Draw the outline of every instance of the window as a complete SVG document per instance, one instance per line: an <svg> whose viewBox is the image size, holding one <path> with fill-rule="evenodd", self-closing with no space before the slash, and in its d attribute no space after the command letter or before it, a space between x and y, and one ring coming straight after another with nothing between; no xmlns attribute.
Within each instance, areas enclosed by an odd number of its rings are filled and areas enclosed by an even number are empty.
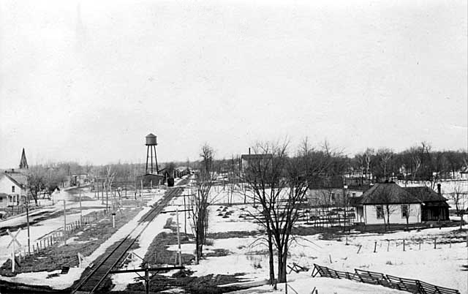
<svg viewBox="0 0 468 294"><path fill-rule="evenodd" d="M401 208L402 218L408 218L409 216L409 205L405 204L400 206L402 207Z"/></svg>
<svg viewBox="0 0 468 294"><path fill-rule="evenodd" d="M15 191L15 186L12 186L12 193L16 192Z"/></svg>
<svg viewBox="0 0 468 294"><path fill-rule="evenodd" d="M384 217L384 213L383 206L381 205L377 205L376 208L377 215L377 219L383 219Z"/></svg>

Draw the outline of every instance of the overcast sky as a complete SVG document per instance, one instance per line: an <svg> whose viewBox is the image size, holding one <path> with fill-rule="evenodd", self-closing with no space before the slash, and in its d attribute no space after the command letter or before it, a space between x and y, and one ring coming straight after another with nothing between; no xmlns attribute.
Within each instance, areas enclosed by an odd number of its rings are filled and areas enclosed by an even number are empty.
<svg viewBox="0 0 468 294"><path fill-rule="evenodd" d="M406 1L331 1L227 0L115 1L28 1L2 0L0 4L0 169L19 165L21 149L25 148L30 164L71 160L83 163L105 164L113 162L146 162L145 136L151 132L158 136L158 158L160 162L176 160L197 160L202 145L207 141L215 150L218 158L244 153L256 142L289 138L293 148L306 136L316 146L324 141L350 155L368 148L388 147L398 152L426 140L437 150L467 148L467 1Z"/></svg>

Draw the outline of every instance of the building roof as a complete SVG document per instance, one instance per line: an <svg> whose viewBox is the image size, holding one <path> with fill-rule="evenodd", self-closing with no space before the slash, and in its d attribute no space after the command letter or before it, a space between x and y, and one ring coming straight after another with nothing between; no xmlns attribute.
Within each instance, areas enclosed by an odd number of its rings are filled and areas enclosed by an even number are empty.
<svg viewBox="0 0 468 294"><path fill-rule="evenodd" d="M419 203L423 202L398 185L394 183L380 183L375 185L365 192L363 193L362 198L361 205L383 204L400 204Z"/></svg>
<svg viewBox="0 0 468 294"><path fill-rule="evenodd" d="M402 188L407 191L420 200L420 201L425 202L445 202L448 200L436 192L432 189L426 186L422 186L418 187L408 187Z"/></svg>
<svg viewBox="0 0 468 294"><path fill-rule="evenodd" d="M241 154L241 159L246 160L251 160L268 159L273 157L273 155L271 154L243 154L242 156Z"/></svg>
<svg viewBox="0 0 468 294"><path fill-rule="evenodd" d="M27 176L21 173L11 172L5 172L4 175L5 176L8 178L18 186L23 187L27 185Z"/></svg>
<svg viewBox="0 0 468 294"><path fill-rule="evenodd" d="M320 178L319 176L308 179L309 185L309 189L313 190L322 189L343 189L344 187L344 182L342 177L341 176L321 177Z"/></svg>
<svg viewBox="0 0 468 294"><path fill-rule="evenodd" d="M355 207L362 206L361 201L362 203L362 196L358 196L360 197L352 197L348 198L349 200L349 205L353 207Z"/></svg>

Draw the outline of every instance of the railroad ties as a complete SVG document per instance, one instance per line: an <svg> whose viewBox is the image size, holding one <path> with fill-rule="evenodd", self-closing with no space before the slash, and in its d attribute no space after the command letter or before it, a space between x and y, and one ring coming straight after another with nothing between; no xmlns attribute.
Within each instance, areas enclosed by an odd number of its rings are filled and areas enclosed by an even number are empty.
<svg viewBox="0 0 468 294"><path fill-rule="evenodd" d="M84 293L98 293L104 291L109 281L108 276L112 270L120 266L127 252L153 219L157 217L173 198L179 196L183 191L183 187L174 187L167 190L163 198L149 211L139 220L140 225L133 230L122 240L110 247L111 249L98 259L92 267L88 267L83 274L82 277L73 288L74 289L70 292L79 294ZM186 184L188 180L184 179L178 184L181 185ZM135 238L130 236L135 236L135 230L138 233Z"/></svg>

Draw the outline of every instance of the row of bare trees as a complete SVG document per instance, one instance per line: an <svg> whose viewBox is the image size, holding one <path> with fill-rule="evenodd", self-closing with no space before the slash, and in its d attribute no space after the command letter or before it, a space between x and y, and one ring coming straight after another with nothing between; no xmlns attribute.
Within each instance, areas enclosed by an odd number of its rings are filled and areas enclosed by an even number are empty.
<svg viewBox="0 0 468 294"><path fill-rule="evenodd" d="M439 179L451 178L459 171L468 166L468 156L465 150L455 151L451 150L445 151L434 151L429 143L423 141L420 145L414 146L401 152L395 152L388 148L381 148L376 150L369 148L362 152L355 155L350 161L350 169L373 177L382 180L388 179L392 177L407 181L414 181L418 180L431 181L435 181Z"/></svg>

